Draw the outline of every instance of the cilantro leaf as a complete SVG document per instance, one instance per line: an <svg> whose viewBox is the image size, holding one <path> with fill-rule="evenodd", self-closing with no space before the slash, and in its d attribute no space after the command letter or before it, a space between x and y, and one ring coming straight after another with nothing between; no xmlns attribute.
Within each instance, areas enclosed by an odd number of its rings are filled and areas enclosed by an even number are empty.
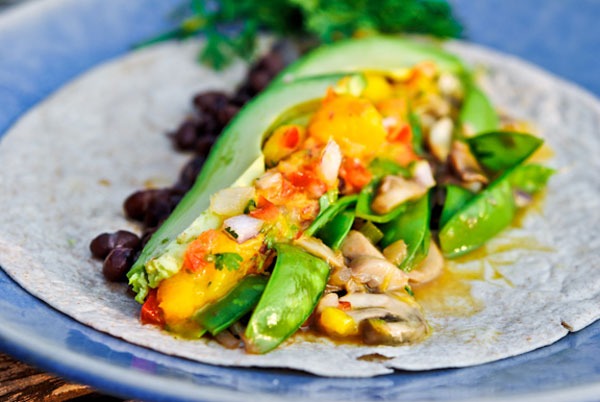
<svg viewBox="0 0 600 402"><path fill-rule="evenodd" d="M211 254L207 256L207 262L214 262L216 270L221 270L225 268L230 271L234 271L239 269L240 265L243 260L242 256L236 253L231 253L227 252L225 253L221 253Z"/></svg>

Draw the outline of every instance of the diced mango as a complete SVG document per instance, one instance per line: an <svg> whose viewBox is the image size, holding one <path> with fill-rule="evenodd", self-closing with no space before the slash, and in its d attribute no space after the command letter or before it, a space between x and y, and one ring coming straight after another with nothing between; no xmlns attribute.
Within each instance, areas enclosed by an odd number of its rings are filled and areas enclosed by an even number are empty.
<svg viewBox="0 0 600 402"><path fill-rule="evenodd" d="M380 74L366 74L367 85L363 91L361 96L365 98L370 100L371 102L376 103L380 101L391 97L392 93L392 87L388 82L385 77Z"/></svg>
<svg viewBox="0 0 600 402"><path fill-rule="evenodd" d="M327 98L313 116L308 127L309 136L313 137L323 144L332 139L336 141L345 155L352 157L365 157L378 152L385 142L387 132L383 125L381 115L369 100L345 95Z"/></svg>
<svg viewBox="0 0 600 402"><path fill-rule="evenodd" d="M263 148L263 152L267 166L274 166L278 162L291 154L301 146L305 138L306 133L304 127L297 125L282 125L276 129L273 133L267 140Z"/></svg>
<svg viewBox="0 0 600 402"><path fill-rule="evenodd" d="M256 268L258 255L264 239L262 234L241 244L237 242L221 231L212 231L210 244L205 247L192 243L188 250L201 252L201 255L196 256L195 260L203 260L205 262L196 266L196 270L189 269L184 266L177 274L161 282L157 294L159 305L163 312L167 325L178 323L192 316L197 310L205 305L222 297L232 289L234 285L246 275ZM230 269L226 267L216 268L214 263L205 260L206 254L235 253L240 255L243 260L237 269ZM201 236L197 241L206 240ZM194 260L186 256L186 261Z"/></svg>
<svg viewBox="0 0 600 402"><path fill-rule="evenodd" d="M319 319L319 324L321 329L331 336L338 337L346 337L356 335L358 334L358 325L352 317L343 311L335 307L326 307L322 312Z"/></svg>

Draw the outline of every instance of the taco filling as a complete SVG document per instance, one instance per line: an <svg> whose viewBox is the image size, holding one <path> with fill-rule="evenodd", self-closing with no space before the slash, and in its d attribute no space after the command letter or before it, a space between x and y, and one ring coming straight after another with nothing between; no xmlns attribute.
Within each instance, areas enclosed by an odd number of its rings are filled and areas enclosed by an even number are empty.
<svg viewBox="0 0 600 402"><path fill-rule="evenodd" d="M412 289L437 278L444 268L444 261L477 248L506 227L533 193L543 188L552 170L523 162L543 143L538 137L523 133L526 127L520 123L468 119L482 96L470 80L431 61L423 61L402 69L300 79L281 90L276 86L243 110L227 129L241 138L257 137L261 154L231 186L214 190L209 183L218 180L216 170L202 177L187 197L205 197L209 207L175 237L157 233L154 248L139 259L128 278L142 303L141 320L185 337L211 336L236 348L242 342L249 353L263 353L274 349L300 329L311 329L331 338L370 344L400 345L422 341L431 332L422 310L413 295ZM294 93L294 88L307 99L294 100L265 128L244 125L267 101L276 104L277 91ZM221 163L224 169L253 153L251 148L237 147L239 153L207 163L209 171ZM216 145L224 149L236 141L232 133ZM170 221L178 221L177 209Z"/></svg>

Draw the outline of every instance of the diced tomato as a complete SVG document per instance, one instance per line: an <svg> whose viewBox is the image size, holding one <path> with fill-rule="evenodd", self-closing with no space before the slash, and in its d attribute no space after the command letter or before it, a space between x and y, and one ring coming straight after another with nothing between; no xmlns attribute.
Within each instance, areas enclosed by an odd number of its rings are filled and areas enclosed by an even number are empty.
<svg viewBox="0 0 600 402"><path fill-rule="evenodd" d="M218 234L216 230L207 230L200 235L197 239L190 243L185 253L183 266L187 269L194 272L199 272L210 263L206 261L206 256L211 248Z"/></svg>
<svg viewBox="0 0 600 402"><path fill-rule="evenodd" d="M346 193L354 193L359 191L367 184L371 181L372 177L371 173L366 168L363 164L360 159L354 158L345 158L340 169L340 176L344 181L346 187L345 190Z"/></svg>
<svg viewBox="0 0 600 402"><path fill-rule="evenodd" d="M398 126L392 127L388 130L387 140L392 143L397 142L408 144L412 141L412 131L410 125L405 123Z"/></svg>
<svg viewBox="0 0 600 402"><path fill-rule="evenodd" d="M159 306L157 295L157 289L151 289L141 309L140 317L142 324L150 324L157 325L162 327L165 323L162 311Z"/></svg>
<svg viewBox="0 0 600 402"><path fill-rule="evenodd" d="M300 134L298 128L295 126L291 126L283 135L283 145L288 148L296 148L300 139Z"/></svg>
<svg viewBox="0 0 600 402"><path fill-rule="evenodd" d="M266 221L272 221L276 220L280 212L279 208L261 195L258 199L257 208L249 213L249 215L255 218L260 219Z"/></svg>

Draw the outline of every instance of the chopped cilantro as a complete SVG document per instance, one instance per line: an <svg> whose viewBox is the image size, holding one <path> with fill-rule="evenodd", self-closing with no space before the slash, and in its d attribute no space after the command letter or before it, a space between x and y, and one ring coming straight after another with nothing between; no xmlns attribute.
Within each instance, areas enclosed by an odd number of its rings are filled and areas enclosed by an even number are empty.
<svg viewBox="0 0 600 402"><path fill-rule="evenodd" d="M250 199L244 210L244 214L248 214L250 212L254 211L257 207L257 205L254 199Z"/></svg>
<svg viewBox="0 0 600 402"><path fill-rule="evenodd" d="M242 256L236 253L231 253L228 252L224 253L211 254L207 256L206 261L214 263L217 270L221 270L225 268L230 271L234 271L239 269L240 265L243 260Z"/></svg>
<svg viewBox="0 0 600 402"><path fill-rule="evenodd" d="M411 296L414 297L414 293L409 285L406 285L404 288L407 293Z"/></svg>
<svg viewBox="0 0 600 402"><path fill-rule="evenodd" d="M224 229L226 233L228 233L232 238L237 239L239 236L234 230L229 227L225 227Z"/></svg>

